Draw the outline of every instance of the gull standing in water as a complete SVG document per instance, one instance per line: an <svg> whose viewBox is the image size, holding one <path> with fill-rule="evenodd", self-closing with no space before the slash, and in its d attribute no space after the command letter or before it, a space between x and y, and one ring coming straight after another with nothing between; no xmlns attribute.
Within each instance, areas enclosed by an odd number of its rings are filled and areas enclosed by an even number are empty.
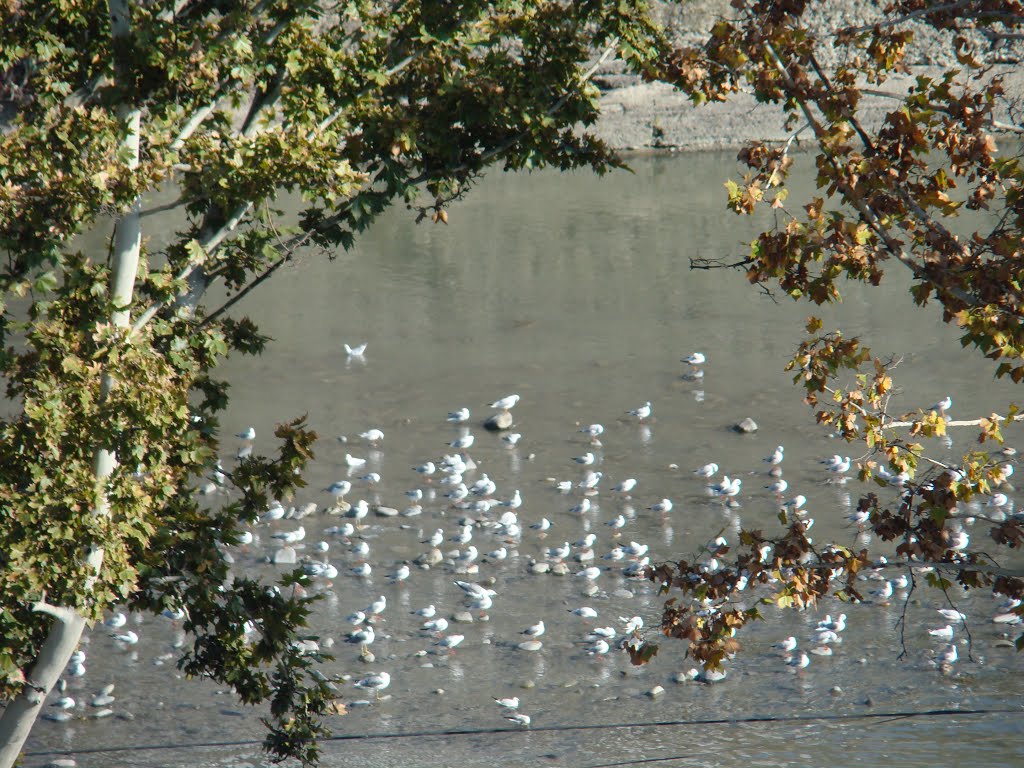
<svg viewBox="0 0 1024 768"><path fill-rule="evenodd" d="M468 408L464 407L456 411L450 412L447 417L447 421L454 423L462 423L468 421L470 418L470 411Z"/></svg>
<svg viewBox="0 0 1024 768"><path fill-rule="evenodd" d="M686 363L692 366L696 366L703 365L706 361L706 356L700 352L695 352L680 360L681 362Z"/></svg>
<svg viewBox="0 0 1024 768"><path fill-rule="evenodd" d="M650 401L647 401L644 405L627 412L628 414L637 418L641 422L643 422L651 416L652 410L652 406Z"/></svg>
<svg viewBox="0 0 1024 768"><path fill-rule="evenodd" d="M471 433L463 436L449 443L449 446L458 450L463 450L472 447L476 437Z"/></svg>
<svg viewBox="0 0 1024 768"><path fill-rule="evenodd" d="M381 691L389 687L391 680L390 674L385 672L370 675L355 683L356 687L368 690L373 690L378 700Z"/></svg>
<svg viewBox="0 0 1024 768"><path fill-rule="evenodd" d="M797 648L797 641L794 636L790 636L777 643L773 644L772 647L783 650L787 655Z"/></svg>
<svg viewBox="0 0 1024 768"><path fill-rule="evenodd" d="M720 466L716 463L712 462L701 466L692 473L703 478L710 478L718 472Z"/></svg>
<svg viewBox="0 0 1024 768"><path fill-rule="evenodd" d="M793 656L787 657L786 662L787 665L795 669L803 669L810 665L810 659L806 652L802 652L797 656Z"/></svg>
<svg viewBox="0 0 1024 768"><path fill-rule="evenodd" d="M545 625L542 619L536 623L530 626L525 629L520 633L529 637L534 638L542 636L545 632Z"/></svg>
<svg viewBox="0 0 1024 768"><path fill-rule="evenodd" d="M372 428L364 432L360 433L360 437L369 442L376 443L382 440L384 436L382 430L376 428Z"/></svg>
<svg viewBox="0 0 1024 768"><path fill-rule="evenodd" d="M347 494L351 491L351 482L347 480L341 480L333 483L324 490L336 498L336 501L342 501Z"/></svg>
<svg viewBox="0 0 1024 768"><path fill-rule="evenodd" d="M612 488L613 491L623 494L628 494L637 486L637 480L634 478L627 478Z"/></svg>

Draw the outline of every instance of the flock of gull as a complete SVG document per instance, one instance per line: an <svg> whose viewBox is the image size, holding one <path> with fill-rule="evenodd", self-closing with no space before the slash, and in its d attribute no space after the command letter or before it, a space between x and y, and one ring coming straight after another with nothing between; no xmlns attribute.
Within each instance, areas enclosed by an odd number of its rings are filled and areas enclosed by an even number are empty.
<svg viewBox="0 0 1024 768"><path fill-rule="evenodd" d="M438 429L448 430L436 454L407 468L404 480L385 483L381 475L384 431L371 426L352 438L340 437L345 475L322 489L322 500L293 505L276 500L239 540L222 542L224 558L254 567L301 566L310 580L305 590L325 595L319 619L336 630L321 632L318 640L303 640L303 650L332 652L340 669L329 670L349 705L373 706L401 688L402 669L443 667L471 647L491 646L498 653L538 655L553 641L560 661L608 665L629 646L658 631L662 597L645 575L648 565L698 550L702 569L710 573L723 566L716 554L729 544L727 532L738 533L744 493L781 515L803 519L809 532L814 525L806 496L792 492L783 474L785 450L781 444L768 453L760 469L726 473L714 462L669 467L678 493L649 492L637 477L616 474L604 455L604 424L573 424L565 439L577 448L540 492L502 487L485 471L505 454L518 456L523 435L516 431L512 415L521 398L512 393L490 402L488 423L506 424L478 442L468 406L438 413ZM88 709L94 718L112 714L113 684L75 699L73 689L84 690L87 645L75 653L46 717L66 722ZM813 656L830 657L843 641L847 614L814 621L806 647L794 635L764 647L781 651L780 670L806 670ZM936 645L928 654L932 664L948 670L958 660L957 630L968 618L952 606L939 609L947 624L922 629ZM143 617L113 613L102 629L118 652L137 655ZM672 530L696 508L711 514L708 525L721 531L704 545L674 545ZM491 690L496 714L522 727L530 726L529 687L518 691ZM852 505L842 486L857 462L837 454L821 461L820 484L835 487L839 504ZM908 594L907 574L886 577L882 566L864 578L875 579L872 600L884 604ZM656 410L650 401L613 417L621 430L651 428ZM1014 514L1012 500L1002 490L974 506L974 515ZM174 640L155 661L169 661L185 640L178 627L182 613L165 612ZM842 529L867 542L865 514L847 509ZM688 381L701 381L706 356L697 352L683 359ZM971 516L953 521L954 549L968 546ZM721 681L726 672L692 669L679 673L676 680ZM220 466L200 492L214 498L228 492ZM1012 602L998 606L991 621L1007 625L1020 621ZM255 427L240 431L238 457L249 455L257 439ZM535 613L509 630L510 617L499 615L506 600L517 603L510 616L523 616L535 602ZM344 348L351 358L363 359L367 344ZM880 472L880 478L897 488L907 478ZM652 529L661 532L664 547L643 539ZM342 684L371 697L351 699ZM951 405L948 398L932 407L944 415ZM546 599L530 600L533 590L547 591ZM1007 490L1013 466L1002 467ZM765 491L744 490L744 479ZM534 577L559 581L518 583ZM761 554L767 563L772 551L767 544ZM475 460L474 448L489 456Z"/></svg>

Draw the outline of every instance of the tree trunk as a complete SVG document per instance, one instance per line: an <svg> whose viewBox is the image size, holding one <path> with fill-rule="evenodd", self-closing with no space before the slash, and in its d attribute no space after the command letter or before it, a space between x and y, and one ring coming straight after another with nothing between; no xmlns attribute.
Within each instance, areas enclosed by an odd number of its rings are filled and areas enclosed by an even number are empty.
<svg viewBox="0 0 1024 768"><path fill-rule="evenodd" d="M77 647L86 624L86 618L72 608L55 606L39 602L32 609L55 616L55 621L26 680L23 690L5 709L0 719L0 768L11 768L15 763L48 695L56 684ZM112 258L111 295L114 308L109 321L115 328L128 330L130 321L130 310L139 263L141 239L141 200L137 198L129 210L117 223ZM116 465L116 455L106 447L98 446L94 459L95 495L94 516L110 516L106 484ZM141 112L134 104L126 103L120 111L125 123L124 145L129 151L128 167L135 170L139 163ZM110 0L109 7L112 37L124 39L130 34L130 11L127 0ZM86 556L92 573L86 587L87 592L98 576L104 559L104 549L94 546ZM116 383L109 372L104 372L101 383L101 400L107 396Z"/></svg>

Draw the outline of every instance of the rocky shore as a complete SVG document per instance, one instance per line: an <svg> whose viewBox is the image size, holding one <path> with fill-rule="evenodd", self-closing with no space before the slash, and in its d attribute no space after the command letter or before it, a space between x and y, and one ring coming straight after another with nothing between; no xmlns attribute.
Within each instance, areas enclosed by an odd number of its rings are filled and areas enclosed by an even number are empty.
<svg viewBox="0 0 1024 768"><path fill-rule="evenodd" d="M780 106L760 104L748 93L737 94L727 102L695 107L684 94L663 83L647 83L627 72L624 63L613 59L602 65L592 78L602 91L602 117L592 131L614 148L627 151L681 151L735 149L755 140L784 141L791 137L784 124L785 118ZM921 24L909 24L916 34L908 56L912 74L889 80L882 90L901 97L918 74L938 76L949 66L956 66L952 32L933 30ZM698 45L714 21L731 13L728 0L700 0L682 5L660 3L658 16L680 45ZM825 36L844 26L871 24L880 17L880 4L858 0L830 0L814 10L815 32ZM1009 99L1024 102L1024 72L1016 63L1023 53L1019 42L1014 48L991 44L979 34L974 42L987 53L993 66L992 74L1003 75ZM861 118L867 126L877 125L898 102L893 98L869 95L861 101ZM1004 107L997 119L1013 123L1015 117ZM823 50L828 64L838 63L834 49Z"/></svg>

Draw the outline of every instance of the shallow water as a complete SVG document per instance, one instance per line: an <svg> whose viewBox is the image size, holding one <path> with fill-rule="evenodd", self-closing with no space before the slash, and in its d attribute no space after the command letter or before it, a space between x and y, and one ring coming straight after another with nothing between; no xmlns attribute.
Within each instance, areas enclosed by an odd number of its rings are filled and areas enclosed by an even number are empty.
<svg viewBox="0 0 1024 768"><path fill-rule="evenodd" d="M735 256L753 232L751 223L723 211L721 180L734 169L729 155L634 159L635 175L541 174L490 178L450 215L451 226L414 225L404 210L392 213L353 251L332 262L312 253L239 305L275 340L261 358L230 360L223 371L233 385L225 433L256 426L256 448L268 448L274 424L305 413L321 436L307 494L289 503L331 501L320 489L346 475L345 451L366 458L383 479L373 488L357 481L352 495L404 510L407 490L419 487L427 493L420 517L368 518L371 579L351 577L350 544L323 531L344 521L319 513L303 520L307 557L322 539L341 575L328 587L314 626L323 640L334 639L332 671L359 676L381 669L393 675L387 698L334 721L339 736L509 727L492 698L519 695L533 728L510 733L347 741L325 745L325 764L362 766L607 765L659 759L670 765L919 765L954 764L953 749L980 765L1018 766L1023 758L1021 716L1005 715L559 730L547 727L775 716L842 715L933 709L1021 707L1022 656L995 646L1000 631L990 621L992 598L954 596L972 616L973 662L962 645L954 674L942 675L930 660L938 646L923 630L941 625L942 596L918 591L907 610L906 658L898 658L901 605L826 606L802 614L767 608L765 621L742 631L743 650L719 685L674 684L671 676L690 667L681 645L666 642L651 665L634 669L622 653L590 658L581 642L589 625L623 625L618 617L642 616L649 628L658 623L662 600L647 582L627 580L601 556L614 545L606 522L624 511L630 519L621 539L648 543L653 561L693 555L721 530L734 539L738 526L771 529L776 511L761 458L781 442L789 496L803 493L816 520L815 542L856 543L843 518L859 486L828 484L818 459L853 452L818 428L783 368L811 311L864 337L877 353L906 355L897 372L898 409L922 408L950 393L955 416L966 418L1002 411L1017 393L940 323L935 309L914 310L901 286L850 291L842 307L822 310L757 294L739 273L689 271L691 256ZM174 629L167 620L147 618L136 629L143 638L130 655L97 629L89 638L89 674L76 684L87 693L115 681L115 712L135 717L38 724L29 751L259 739L258 715L208 684L180 680L172 663ZM462 405L472 410L473 459L495 482L502 500L521 490L524 533L508 560L482 563L479 574L461 578L450 565L414 571L402 586L387 579L397 565L428 550L422 540L439 526L451 537L461 515L410 468L445 453L459 431L444 418ZM440 652L409 612L432 602L446 618L463 606L454 578L494 579L495 604L488 621L451 625L466 640L451 654ZM578 576L529 575L526 564L553 546L593 531L602 572L590 597ZM771 644L793 633L803 644L824 612L851 617L837 654L794 674ZM260 758L256 748L80 754L78 765L214 765ZM558 494L549 478L579 480L584 472L572 459L590 450L578 427L597 421L605 426L597 469L605 473L590 513L569 514L580 494ZM345 616L383 593L389 600L368 667L345 642ZM522 440L515 449L480 428L488 403L513 391L523 398L513 412ZM744 482L738 509L710 499L691 470L712 459ZM272 577L279 569L263 562L276 545L269 533L299 526L290 520L259 526L260 544L231 550L239 569ZM519 631L542 617L548 626L540 652L518 651ZM697 349L707 354L703 380L686 380L679 358ZM748 415L761 426L755 435L739 436L728 427ZM365 362L346 360L341 346L368 341ZM625 413L650 400L654 418L644 426ZM609 490L627 476L639 481L630 501ZM372 426L386 433L380 447L367 446L357 435ZM951 448L933 447L941 457L966 449L975 436L964 432ZM480 529L472 541L484 554L502 542ZM668 517L645 509L665 496L676 503ZM594 623L566 612L587 603L599 611ZM544 517L555 524L545 537L526 526ZM666 691L654 700L645 694L658 684ZM346 687L346 701L365 697ZM1006 429L1012 445L1020 428Z"/></svg>

